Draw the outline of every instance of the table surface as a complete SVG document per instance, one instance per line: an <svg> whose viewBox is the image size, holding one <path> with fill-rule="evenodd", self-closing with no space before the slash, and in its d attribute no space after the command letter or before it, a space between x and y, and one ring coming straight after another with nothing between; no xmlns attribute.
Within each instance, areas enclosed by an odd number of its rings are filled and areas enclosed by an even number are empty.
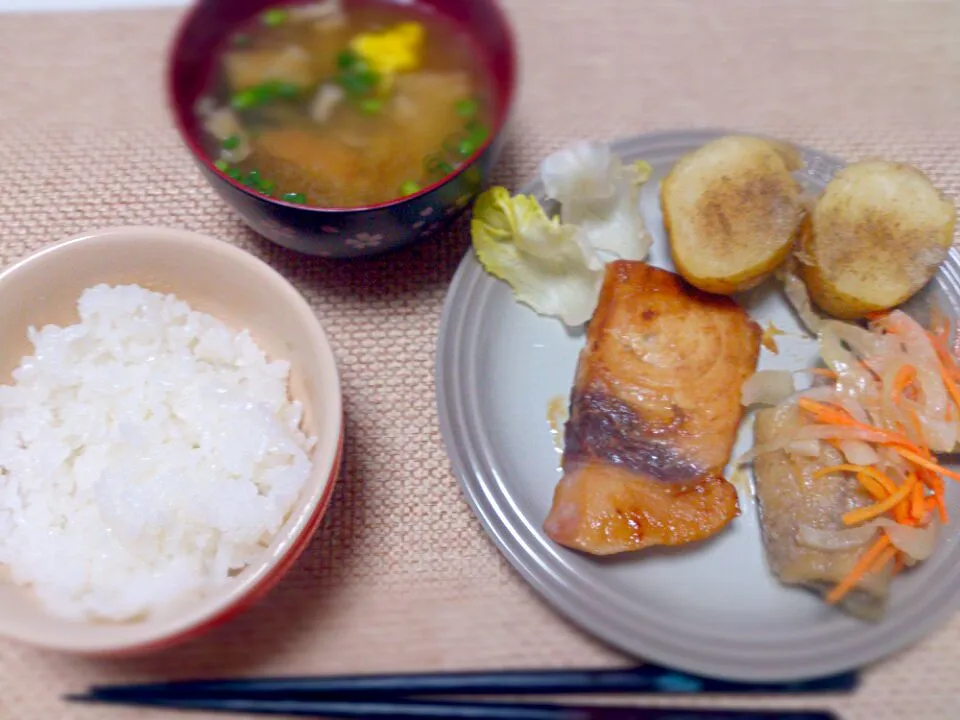
<svg viewBox="0 0 960 720"><path fill-rule="evenodd" d="M7 12L44 12L87 11L125 9L144 9L158 7L186 6L190 0L0 0L0 13Z"/></svg>
<svg viewBox="0 0 960 720"><path fill-rule="evenodd" d="M347 421L345 470L322 530L287 578L258 606L194 643L152 657L125 661L95 661L55 655L0 641L0 719L88 720L169 717L65 706L57 696L96 683L197 676L542 666L614 666L634 662L571 627L538 599L501 558L463 502L441 442L434 400L433 355L440 312L448 284L468 244L462 224L446 235L385 258L351 264L302 258L276 248L250 233L204 184L169 121L162 91L164 55L180 9L62 13L57 8L84 9L106 1L5 0L2 9L51 10L41 14L8 13L0 17L0 44L6 53L0 79L0 151L5 171L0 203L0 267L58 239L101 226L133 224L175 225L231 241L276 266L304 294L326 327L340 363ZM542 156L577 137L613 138L656 130L716 126L777 135L850 159L878 155L915 162L954 197L960 193L960 43L960 3L922 0L642 0L551 0L548 13L536 0L503 0L519 39L522 75L512 137L494 179L515 187L531 175ZM866 670L863 690L851 698L809 698L801 704L834 706L846 720L955 720L960 716L960 621L959 617L917 646ZM113 7L142 2L108 0Z"/></svg>

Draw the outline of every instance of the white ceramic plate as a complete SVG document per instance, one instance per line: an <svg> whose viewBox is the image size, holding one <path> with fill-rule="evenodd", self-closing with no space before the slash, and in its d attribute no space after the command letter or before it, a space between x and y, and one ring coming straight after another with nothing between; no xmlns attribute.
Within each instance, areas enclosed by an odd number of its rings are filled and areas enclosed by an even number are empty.
<svg viewBox="0 0 960 720"><path fill-rule="evenodd" d="M716 538L703 544L601 559L570 551L549 541L541 530L559 477L558 456L547 419L547 406L554 397L568 398L583 337L515 302L507 285L486 275L470 251L458 270L446 300L438 346L437 369L438 404L444 441L467 500L496 544L522 576L559 611L591 633L633 655L692 672L735 680L795 680L852 669L876 660L920 638L947 619L960 603L960 554L957 525L951 522L934 557L896 580L886 619L873 625L846 617L805 591L781 586L766 568L750 477L738 483L743 514ZM618 142L613 147L624 160L645 159L655 170L642 192L641 207L646 226L655 238L649 262L673 270L658 201L660 180L682 154L725 132L695 131L647 135ZM809 367L817 357L816 342L805 336L777 287L771 282L738 298L763 327L769 320L788 334L778 337L779 356L762 350L760 369ZM936 296L943 309L956 315L960 306L960 260L954 251L925 294ZM843 163L813 150L803 149L807 167L798 176L808 188L821 188ZM734 456L751 447L750 419L742 426ZM960 509L958 488L949 488L950 507ZM539 180L522 191L543 197Z"/></svg>

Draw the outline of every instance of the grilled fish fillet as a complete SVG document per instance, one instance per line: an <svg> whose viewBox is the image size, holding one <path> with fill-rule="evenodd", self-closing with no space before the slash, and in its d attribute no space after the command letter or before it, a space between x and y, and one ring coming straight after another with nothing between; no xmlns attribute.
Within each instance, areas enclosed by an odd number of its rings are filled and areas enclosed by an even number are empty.
<svg viewBox="0 0 960 720"><path fill-rule="evenodd" d="M756 368L762 330L729 298L708 295L686 284L678 275L637 262L619 261L609 263L596 312L590 322L571 397L562 464L563 472L544 530L556 543L596 555L608 555L658 545L677 545L701 540L718 532L739 514L737 491L721 475L731 453L741 416L740 387Z"/></svg>
<svg viewBox="0 0 960 720"><path fill-rule="evenodd" d="M821 456L813 458L789 454L783 450L762 454L754 462L757 496L767 561L771 570L783 584L805 587L823 596L850 573L863 553L873 543L873 538L865 538L862 545L838 549L825 549L803 541L803 535L827 536L845 529L842 517L845 513L873 502L854 478L836 474L813 478L815 471L842 463L844 458L832 447L824 445ZM893 575L891 563L877 572L869 574L842 601L840 607L851 614L866 619L878 619L883 613ZM757 447L791 435L802 425L796 406L758 411L754 426L755 440Z"/></svg>

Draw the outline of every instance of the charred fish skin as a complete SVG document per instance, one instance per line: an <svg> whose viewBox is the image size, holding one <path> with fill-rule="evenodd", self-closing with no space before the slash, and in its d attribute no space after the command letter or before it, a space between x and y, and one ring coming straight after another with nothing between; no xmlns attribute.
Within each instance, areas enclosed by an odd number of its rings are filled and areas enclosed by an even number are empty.
<svg viewBox="0 0 960 720"><path fill-rule="evenodd" d="M608 266L596 312L588 327L586 345L580 356L570 402L562 466L564 474L556 489L553 506L544 526L549 537L560 544L599 556L657 545L674 545L697 541L716 533L740 513L736 489L723 478L742 414L739 386L755 371L762 331L734 301L697 291L674 274L639 262L615 261Z"/></svg>
<svg viewBox="0 0 960 720"><path fill-rule="evenodd" d="M633 472L669 482L688 483L695 481L704 474L704 469L686 459L667 441L656 439L657 432L645 427L640 416L626 403L600 390L579 391L575 388L572 394L570 413L571 420L566 423L564 465L584 460L598 459L615 466L621 466Z"/></svg>

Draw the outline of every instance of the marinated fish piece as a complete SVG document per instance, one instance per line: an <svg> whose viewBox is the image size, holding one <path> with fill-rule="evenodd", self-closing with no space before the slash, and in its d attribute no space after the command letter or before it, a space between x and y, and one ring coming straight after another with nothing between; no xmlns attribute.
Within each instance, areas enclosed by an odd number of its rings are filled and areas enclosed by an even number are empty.
<svg viewBox="0 0 960 720"><path fill-rule="evenodd" d="M740 386L756 369L762 329L730 298L704 294L672 273L639 262L615 261L608 265L596 311L589 325L586 346L580 356L565 432L563 472L544 531L557 543L595 555L608 555L658 545L677 545L701 540L715 534L740 513L736 489L722 475L733 446L741 417Z"/></svg>
<svg viewBox="0 0 960 720"><path fill-rule="evenodd" d="M754 462L757 496L767 561L772 571L783 584L805 587L824 596L849 574L875 537L867 537L855 544L840 540L839 532L845 529L842 518L845 513L873 502L853 477L838 473L812 478L818 470L840 464L843 460L839 452L826 444L819 458L794 455L782 450L761 454ZM880 571L866 575L855 588L841 600L839 606L851 614L867 619L877 619L882 615L893 575L891 562ZM760 446L792 434L801 424L800 412L794 405L761 410L756 417L754 430L756 446Z"/></svg>

